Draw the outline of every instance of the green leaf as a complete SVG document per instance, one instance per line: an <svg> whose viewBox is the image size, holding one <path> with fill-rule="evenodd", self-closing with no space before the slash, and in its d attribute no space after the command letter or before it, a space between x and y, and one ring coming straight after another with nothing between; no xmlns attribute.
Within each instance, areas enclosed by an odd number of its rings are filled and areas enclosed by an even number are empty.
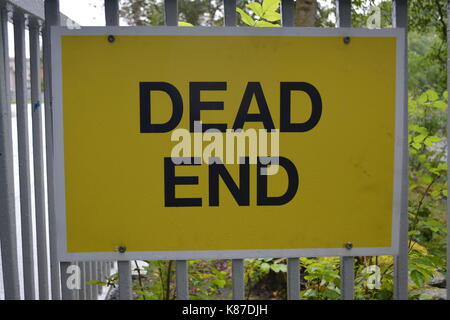
<svg viewBox="0 0 450 320"><path fill-rule="evenodd" d="M266 263L262 263L261 266L261 270L266 271L266 272L270 270L270 264Z"/></svg>
<svg viewBox="0 0 450 320"><path fill-rule="evenodd" d="M416 270L412 270L410 273L411 280L419 287L422 287L424 282L424 276L420 272Z"/></svg>
<svg viewBox="0 0 450 320"><path fill-rule="evenodd" d="M247 4L246 3L246 7L250 9L257 15L261 17L263 16L263 9L260 3L255 1L256 2L254 2Z"/></svg>
<svg viewBox="0 0 450 320"><path fill-rule="evenodd" d="M90 280L92 281L88 281L87 284L90 285L97 285L104 286L108 284L105 282L103 282L99 280Z"/></svg>
<svg viewBox="0 0 450 320"><path fill-rule="evenodd" d="M417 101L419 102L417 103L424 104L426 101L427 103L428 97L426 91L425 93L424 93L419 97Z"/></svg>
<svg viewBox="0 0 450 320"><path fill-rule="evenodd" d="M272 11L267 11L269 12L265 12L263 16L261 17L268 21L270 21L272 22L281 20L281 16L278 12Z"/></svg>
<svg viewBox="0 0 450 320"><path fill-rule="evenodd" d="M443 93L443 96L446 101L448 98L448 92L446 89Z"/></svg>
<svg viewBox="0 0 450 320"><path fill-rule="evenodd" d="M416 149L417 150L419 150L420 149L422 145L419 143L412 143L412 147Z"/></svg>
<svg viewBox="0 0 450 320"><path fill-rule="evenodd" d="M277 10L280 4L280 0L264 0L262 6L264 12L270 11L274 11Z"/></svg>
<svg viewBox="0 0 450 320"><path fill-rule="evenodd" d="M427 96L429 101L436 101L439 97L438 95L434 90L430 89L426 91Z"/></svg>
<svg viewBox="0 0 450 320"><path fill-rule="evenodd" d="M447 107L447 103L443 101L438 101L434 102L433 106L442 110L445 110Z"/></svg>
<svg viewBox="0 0 450 320"><path fill-rule="evenodd" d="M182 26L184 27L189 26L193 26L192 24L187 22L181 21L179 21L178 24L178 26Z"/></svg>
<svg viewBox="0 0 450 320"><path fill-rule="evenodd" d="M279 24L275 24L265 21L259 20L261 21L256 22L255 26L258 27L277 27L281 26Z"/></svg>
<svg viewBox="0 0 450 320"><path fill-rule="evenodd" d="M241 18L242 21L246 24L250 26L253 26L254 24L254 20L246 13L241 9L240 8L236 8L236 11L240 14Z"/></svg>
<svg viewBox="0 0 450 320"><path fill-rule="evenodd" d="M280 271L279 266L278 264L272 264L271 267L272 270L277 273Z"/></svg>

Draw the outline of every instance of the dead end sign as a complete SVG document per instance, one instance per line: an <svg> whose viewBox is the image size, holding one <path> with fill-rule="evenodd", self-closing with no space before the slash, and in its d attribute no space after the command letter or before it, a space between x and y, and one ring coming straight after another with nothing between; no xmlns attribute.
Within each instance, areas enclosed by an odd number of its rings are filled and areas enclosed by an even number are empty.
<svg viewBox="0 0 450 320"><path fill-rule="evenodd" d="M404 136L404 30L241 28L150 28L90 27L77 30L55 27L52 31L52 72L55 202L58 236L58 253L61 260L238 258L343 255L391 255L397 253Z"/></svg>

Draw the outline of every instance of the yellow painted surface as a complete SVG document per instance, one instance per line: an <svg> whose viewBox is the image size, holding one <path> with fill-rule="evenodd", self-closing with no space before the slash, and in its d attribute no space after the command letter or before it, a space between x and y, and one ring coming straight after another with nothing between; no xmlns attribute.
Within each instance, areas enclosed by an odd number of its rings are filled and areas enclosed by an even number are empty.
<svg viewBox="0 0 450 320"><path fill-rule="evenodd" d="M67 240L68 252L111 252L119 245L126 245L128 251L275 249L338 248L349 241L356 247L391 247L394 160L396 39L392 37L354 37L349 45L344 44L341 37L159 36L117 36L115 43L109 43L104 36L62 36L62 64ZM220 207L208 207L208 174L207 165L176 168L177 175L199 175L199 185L176 187L178 197L202 197L203 207L164 208L164 176L163 157L169 157L175 142L170 141L170 133L140 134L139 85L140 81L164 81L175 85L183 96L184 112L179 128L189 128L189 81L227 81L228 90L202 93L202 100L225 101L225 111L201 111L201 118L204 123L227 123L231 128L248 81L261 82L275 126L279 128L279 82L284 81L303 81L313 84L321 94L323 105L321 121L310 132L280 133L280 155L289 159L297 166L300 183L295 199L283 206L256 206L256 168L252 167L250 175L250 207L238 207L224 183L220 182ZM163 93L154 95L152 116L160 122L166 121L170 115L170 100ZM296 92L292 99L294 121L306 120L311 109L309 99ZM269 195L277 195L286 189L285 172L269 177ZM234 179L238 181L237 165L227 165ZM253 124L248 122L244 128L251 128Z"/></svg>

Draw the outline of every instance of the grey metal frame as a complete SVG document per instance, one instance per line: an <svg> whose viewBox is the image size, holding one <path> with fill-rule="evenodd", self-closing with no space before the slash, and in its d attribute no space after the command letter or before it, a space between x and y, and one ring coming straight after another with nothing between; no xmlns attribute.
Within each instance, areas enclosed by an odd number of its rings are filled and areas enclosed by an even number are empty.
<svg viewBox="0 0 450 320"><path fill-rule="evenodd" d="M395 142L398 147L403 139L403 123L402 108L404 99L403 92L404 86L402 70L404 66L403 56L404 32L400 29L391 29L373 30L349 28L332 29L318 28L249 28L229 27L225 28L199 27L180 28L175 27L86 27L79 30L52 27L52 69L54 109L53 107L54 151L55 203L57 214L56 218L58 243L58 256L62 261L93 260L129 260L144 259L153 260L176 259L184 260L191 259L210 259L229 258L233 259L248 258L316 256L351 256L374 255L396 255L398 248L398 238L395 236L399 227L399 203L400 185L396 182L401 179L401 148L396 148L395 157L394 183L392 226L392 243L391 247L376 248L372 247L368 248L357 247L349 249L343 247L339 248L319 249L314 248L306 249L250 250L196 251L167 251L135 252L129 251L122 253L117 251L89 253L71 253L67 252L66 240L64 162L64 150L62 114L61 61L60 40L63 35L147 35L191 35L200 36L207 35L240 36L248 35L257 36L293 36L342 37L346 36L355 37L393 37L397 39L397 76L396 83L398 88L396 98L396 135Z"/></svg>

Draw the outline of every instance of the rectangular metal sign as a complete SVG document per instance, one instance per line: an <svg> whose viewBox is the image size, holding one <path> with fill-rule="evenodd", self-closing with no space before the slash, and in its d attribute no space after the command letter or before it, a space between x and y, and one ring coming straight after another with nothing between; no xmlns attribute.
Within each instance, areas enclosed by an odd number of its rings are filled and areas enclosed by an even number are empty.
<svg viewBox="0 0 450 320"><path fill-rule="evenodd" d="M269 28L88 27L77 30L55 27L52 31L52 69L55 190L59 259L64 260L229 258L364 255L392 255L397 254L402 164L404 85L404 30Z"/></svg>

